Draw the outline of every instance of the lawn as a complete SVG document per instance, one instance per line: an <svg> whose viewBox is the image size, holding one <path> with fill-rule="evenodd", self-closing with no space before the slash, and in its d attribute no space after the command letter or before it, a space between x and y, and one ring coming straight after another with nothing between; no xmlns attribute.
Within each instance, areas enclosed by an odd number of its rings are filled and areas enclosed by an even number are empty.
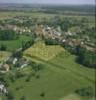
<svg viewBox="0 0 96 100"><path fill-rule="evenodd" d="M7 51L13 51L21 47L22 45L22 41L25 42L31 40L31 37L27 36L23 36L25 35L21 36L20 37L20 38L16 40L12 40L4 41L0 41L0 45L3 44L7 46Z"/></svg>
<svg viewBox="0 0 96 100"><path fill-rule="evenodd" d="M27 76L17 79L15 82L11 83L9 88L13 93L15 96L15 100L20 100L20 98L25 97L25 100L73 100L70 98L73 98L75 100L92 100L93 97L85 96L80 96L76 94L75 95L75 91L79 89L86 88L89 86L91 86L93 90L92 90L94 93L95 77L95 71L94 69L90 69L80 65L75 62L75 57L76 56L72 55L65 50L61 51L58 55L54 57L51 55L49 55L53 57L50 60L49 57L44 55L43 57L47 57L48 59L40 57L42 55L40 54L39 56L35 55L36 53L33 52L34 50L37 46L38 44L38 51L39 49L41 53L41 50L42 46L46 48L46 47L43 42L42 44L40 41L39 45L37 42L31 49L32 52L28 52L31 54L34 53L35 58L31 56L28 58L38 60L43 64L44 68L40 71L35 74L39 75L39 78L36 78L36 75L31 77L31 80L28 82L25 81ZM29 71L29 75L31 73L29 69L31 68L29 67L25 68L24 67L23 71L28 73ZM22 87L18 90L15 89L19 87ZM41 95L43 92L44 96L41 96ZM58 49L60 48L62 47L58 47ZM54 54L56 51L55 49ZM48 46L49 48L51 47L49 46ZM51 48L50 50L52 50ZM22 69L20 70L22 71ZM33 51L32 50L33 48Z"/></svg>

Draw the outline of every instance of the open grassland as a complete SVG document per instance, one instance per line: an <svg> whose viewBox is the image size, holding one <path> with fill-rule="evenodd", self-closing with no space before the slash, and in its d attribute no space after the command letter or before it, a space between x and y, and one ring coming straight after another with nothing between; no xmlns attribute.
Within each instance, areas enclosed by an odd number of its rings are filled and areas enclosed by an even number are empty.
<svg viewBox="0 0 96 100"><path fill-rule="evenodd" d="M3 40L5 41L0 41L0 45L2 45L2 44L6 46L7 47L7 51L13 51L19 48L21 48L22 44L22 42L25 42L31 40L31 37L27 36L20 36L20 38L15 40L9 40L7 41Z"/></svg>
<svg viewBox="0 0 96 100"><path fill-rule="evenodd" d="M35 55L37 54L33 52L34 51L34 48L38 47L38 52L41 52L41 48L45 49L43 48L46 47L43 42L42 45L40 41L40 43L36 43L31 50L32 52L28 52L31 54L29 55L35 54L33 55L37 57L28 56L28 58L32 59L32 60L34 59L41 62L43 64L44 68L40 71L35 74L39 75L39 78L36 78L36 75L31 77L30 81L28 82L26 82L26 76L22 78L17 79L14 83L10 83L10 87L9 88L13 93L15 96L15 100L21 100L19 99L23 96L25 96L26 99L24 100L92 100L93 97L85 96L80 96L76 94L75 95L75 91L79 89L86 88L89 86L93 88L93 93L95 90L94 91L95 79L95 71L94 69L90 69L80 65L75 62L75 57L76 56L72 55L65 50L64 50L56 56L51 58L50 60L48 55L47 56L39 54L39 56ZM28 74L32 73L32 71L29 65L29 67L23 69L23 73L24 72ZM55 53L57 48L58 49L62 47L58 46L53 53ZM19 87L21 87L19 90L15 89ZM44 97L41 96L42 93L44 93ZM42 56L48 58L42 58ZM53 51L52 49L48 49L48 50L52 50ZM52 53L50 56L53 56ZM46 61L46 59L49 59L49 60ZM47 47L50 48L50 46ZM48 52L47 50L46 52ZM54 46L53 47L54 49ZM22 69L21 70L22 72Z"/></svg>

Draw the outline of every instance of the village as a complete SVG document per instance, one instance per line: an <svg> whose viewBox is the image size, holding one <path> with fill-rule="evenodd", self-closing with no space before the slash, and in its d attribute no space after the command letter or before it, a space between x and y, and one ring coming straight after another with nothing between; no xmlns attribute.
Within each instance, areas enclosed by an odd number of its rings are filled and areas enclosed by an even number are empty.
<svg viewBox="0 0 96 100"><path fill-rule="evenodd" d="M63 32L60 27L61 26L56 27L56 28L48 26L49 25L42 25L44 24L39 25L35 25L33 30L30 25L30 27L25 27L23 26L21 27L17 25L11 24L10 23L12 20L12 23L15 23L15 21L17 21L16 23L20 22L18 23L24 23L24 21L29 21L27 22L31 21L31 20L30 16L29 18L25 16L17 16L13 18L13 19L14 20L10 19L6 22L9 22L9 24L3 25L4 23L0 25L0 29L4 30L8 29L6 30L12 30L16 32L17 34L22 35L29 35L34 33L35 35L40 37L47 38L54 40L56 40L61 43L65 45L67 45L73 48L79 45L80 45L85 48L91 51L96 51L96 48L94 43L91 43L91 41L88 36L84 37L87 39L81 39L75 38L78 34L76 32L72 32L68 31L69 32ZM10 69L8 64L13 64L13 65L17 64L15 63L19 61L18 60L16 57L9 57L8 59L7 57L5 61L4 59L4 61L0 63L0 68L2 72L3 72L2 70L9 71L9 69ZM21 68L22 68L27 65L27 61L23 59L20 59L20 64L19 64ZM19 48L17 51L20 49L22 50L22 48ZM6 62L8 63L7 65ZM67 38L68 37L70 38Z"/></svg>
<svg viewBox="0 0 96 100"><path fill-rule="evenodd" d="M81 38L79 39L75 37L79 34L78 33L69 31L64 32L62 31L60 26L54 27L53 25L53 27L49 25L37 24L31 26L31 23L30 26L26 26L25 27L24 22L29 22L33 19L25 17L18 16L14 18L9 20L6 23L8 24L3 24L6 22L4 22L0 25L0 29L5 30L12 30L16 32L16 34L21 35L32 36L30 35L35 34L37 38L39 37L43 39L50 38L48 39L52 40L50 39L58 41L57 45L58 44L62 45L61 44L68 46L72 48L74 48L79 45L87 49L88 50L93 52L96 51L96 49L95 44L91 42L90 38L87 36L84 38L83 39ZM6 73L10 71L12 66L15 66L18 70L23 68L27 66L28 66L29 62L28 59L22 57L20 58L17 56L13 56L12 53L9 57L1 61L0 62L0 73ZM7 89L4 84L1 83L0 86L0 94L2 94L2 93L6 95L8 93ZM19 48L14 52L17 54L20 52L22 52L23 48L21 48L23 47ZM21 26L22 25L24 26Z"/></svg>

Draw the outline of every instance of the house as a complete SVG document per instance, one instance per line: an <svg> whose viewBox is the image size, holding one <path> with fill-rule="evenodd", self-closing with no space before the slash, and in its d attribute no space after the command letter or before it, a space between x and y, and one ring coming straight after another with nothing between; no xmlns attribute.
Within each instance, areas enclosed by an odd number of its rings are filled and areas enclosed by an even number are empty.
<svg viewBox="0 0 96 100"><path fill-rule="evenodd" d="M75 35L75 33L71 33L70 31L66 32L65 33L66 36L71 36Z"/></svg>
<svg viewBox="0 0 96 100"><path fill-rule="evenodd" d="M66 39L63 39L62 41L63 43L66 42Z"/></svg>
<svg viewBox="0 0 96 100"><path fill-rule="evenodd" d="M15 58L14 57L13 61L14 66L18 60L19 59Z"/></svg>
<svg viewBox="0 0 96 100"><path fill-rule="evenodd" d="M27 63L23 64L22 63L21 68L23 68L27 66Z"/></svg>
<svg viewBox="0 0 96 100"><path fill-rule="evenodd" d="M5 71L9 71L10 67L8 64L4 64L2 67Z"/></svg>
<svg viewBox="0 0 96 100"><path fill-rule="evenodd" d="M17 67L23 68L28 65L28 63L26 59L24 58L20 59L19 59L16 64L17 64Z"/></svg>
<svg viewBox="0 0 96 100"><path fill-rule="evenodd" d="M1 93L8 94L8 92L6 88L3 84L0 84L0 95Z"/></svg>

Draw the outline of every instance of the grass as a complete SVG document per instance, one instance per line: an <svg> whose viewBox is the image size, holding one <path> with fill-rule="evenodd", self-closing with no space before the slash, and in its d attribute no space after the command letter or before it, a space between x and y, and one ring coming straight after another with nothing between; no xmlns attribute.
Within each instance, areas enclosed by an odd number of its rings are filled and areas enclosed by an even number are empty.
<svg viewBox="0 0 96 100"><path fill-rule="evenodd" d="M82 97L78 95L76 95L74 91L78 89L85 88L89 86L90 86L93 88L93 92L94 92L95 78L95 71L94 69L90 69L80 65L75 62L75 57L76 56L72 55L65 50L61 51L61 53L58 53L58 55L48 60L47 60L43 58L43 60L40 54L38 57L32 57L30 56L29 58L33 60L34 59L38 61L39 60L43 65L44 67L45 68L40 71L36 73L36 74L40 76L37 80L36 76L32 76L30 81L28 82L25 81L27 76L21 78L16 80L14 83L10 83L10 85L9 89L13 92L15 96L15 100L21 100L19 99L23 96L25 96L26 99L24 100L71 100L73 99L76 100L91 100L91 97L88 96ZM38 47L38 50L42 51L41 50L42 45L44 50L46 47L43 43L39 42L41 43L36 43L31 49L31 51L33 50L34 52L34 48ZM30 74L31 73L30 70L31 70L30 67L27 67L23 69L23 71ZM18 87L22 87L21 89L17 90L15 89ZM36 53L33 52L28 52L31 54L34 53L34 56L35 56ZM45 95L43 98L41 95L43 92ZM58 46L58 49L62 48ZM54 52L55 53L57 48L56 48ZM45 57L49 58L49 56L47 56ZM49 46L47 47L49 48L51 47ZM73 98L71 99L71 96ZM49 55L52 56L54 55ZM20 70L22 71L22 69Z"/></svg>
<svg viewBox="0 0 96 100"><path fill-rule="evenodd" d="M25 42L31 40L31 37L27 36L20 36L20 38L16 40L12 40L4 41L0 41L0 45L3 44L7 46L7 51L13 51L21 47L22 45L22 41Z"/></svg>

